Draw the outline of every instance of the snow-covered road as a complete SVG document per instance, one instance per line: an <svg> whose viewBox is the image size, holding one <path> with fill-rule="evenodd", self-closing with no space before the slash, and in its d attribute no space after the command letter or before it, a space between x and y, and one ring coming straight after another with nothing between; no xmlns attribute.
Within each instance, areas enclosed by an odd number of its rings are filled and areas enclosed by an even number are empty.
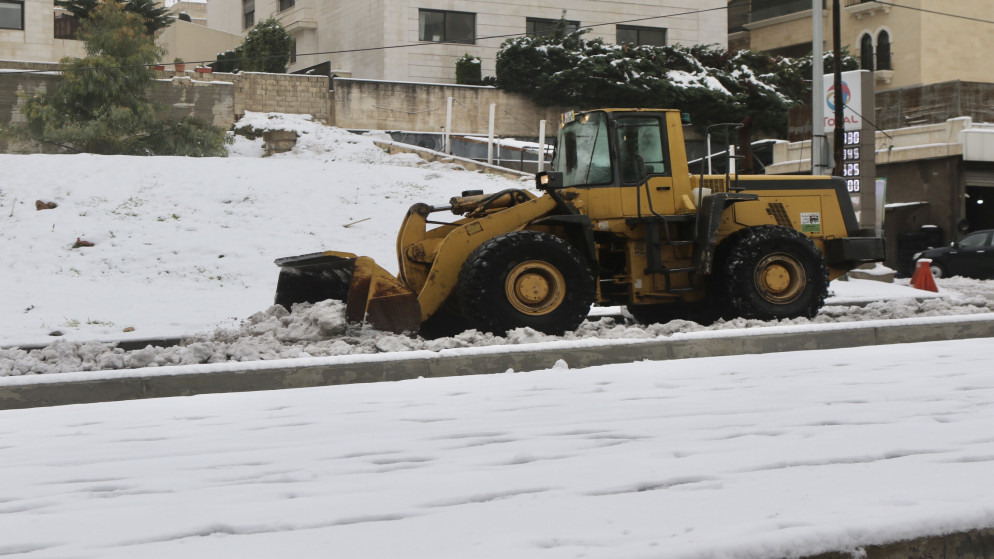
<svg viewBox="0 0 994 559"><path fill-rule="evenodd" d="M994 376L990 375L989 339L661 362L267 392L189 397L0 412L0 553L28 558L95 557L310 557L639 558L747 558L794 556L918 536L994 525L994 434Z"/></svg>

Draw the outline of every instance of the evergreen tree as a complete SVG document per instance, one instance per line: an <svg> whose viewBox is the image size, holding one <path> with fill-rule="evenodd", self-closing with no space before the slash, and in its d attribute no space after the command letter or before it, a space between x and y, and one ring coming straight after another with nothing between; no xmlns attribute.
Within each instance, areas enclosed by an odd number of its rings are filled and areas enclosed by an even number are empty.
<svg viewBox="0 0 994 559"><path fill-rule="evenodd" d="M695 124L700 127L719 122L739 122L751 116L758 131L775 135L785 135L787 107L810 100L811 59L786 59L748 51L732 52L713 46L648 46L610 45L599 38L585 40L586 29L567 34L563 31L540 37L520 37L506 40L497 54L497 87L526 96L542 105L564 105L579 108L618 107L673 108L690 113ZM854 58L848 56L843 65L849 70L857 65Z"/></svg>
<svg viewBox="0 0 994 559"><path fill-rule="evenodd" d="M478 57L473 56L468 53L456 61L456 83L463 85L473 85L478 86L483 84L481 61Z"/></svg>
<svg viewBox="0 0 994 559"><path fill-rule="evenodd" d="M240 70L274 73L285 73L288 65L293 48L293 39L279 21L271 17L256 24L249 32L241 48L244 59L235 65Z"/></svg>
<svg viewBox="0 0 994 559"><path fill-rule="evenodd" d="M157 0L110 0L120 3L124 11L136 14L141 17L147 33L151 36L157 31L165 28L172 24L175 19L171 16L166 8L158 4ZM81 21L89 19L97 7L103 0L55 0L55 5L64 9Z"/></svg>
<svg viewBox="0 0 994 559"><path fill-rule="evenodd" d="M140 16L123 11L117 2L102 2L82 24L81 36L85 42L87 56L83 58L66 58L62 60L63 80L50 91L28 99L23 110L28 125L14 130L18 138L32 140L61 151L83 153L142 155L174 155L221 156L226 154L224 130L191 118L175 121L156 120L163 110L148 100L147 92L155 75L148 67L161 57L162 51L146 33Z"/></svg>

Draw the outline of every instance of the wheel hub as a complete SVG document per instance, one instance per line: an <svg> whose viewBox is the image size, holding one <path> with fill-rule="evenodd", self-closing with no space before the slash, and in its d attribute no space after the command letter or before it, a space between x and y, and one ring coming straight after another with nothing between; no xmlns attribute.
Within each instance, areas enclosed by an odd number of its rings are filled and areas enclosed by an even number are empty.
<svg viewBox="0 0 994 559"><path fill-rule="evenodd" d="M756 284L761 296L768 301L779 304L789 303L795 300L800 296L807 281L803 266L794 258L786 254L771 254L762 259L756 267Z"/></svg>
<svg viewBox="0 0 994 559"><path fill-rule="evenodd" d="M505 282L505 289L508 300L514 308L523 313L531 315L543 315L553 311L560 305L565 296L565 279L557 268L545 262L537 261L529 261L516 265L508 275Z"/></svg>

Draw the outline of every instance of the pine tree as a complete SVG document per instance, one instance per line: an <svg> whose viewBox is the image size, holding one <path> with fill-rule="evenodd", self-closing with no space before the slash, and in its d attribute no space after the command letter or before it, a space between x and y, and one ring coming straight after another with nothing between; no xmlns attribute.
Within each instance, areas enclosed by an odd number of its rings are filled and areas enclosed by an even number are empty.
<svg viewBox="0 0 994 559"><path fill-rule="evenodd" d="M241 70L274 73L285 73L288 65L293 48L293 39L279 21L272 17L258 23L249 31L241 48L244 60L236 65Z"/></svg>

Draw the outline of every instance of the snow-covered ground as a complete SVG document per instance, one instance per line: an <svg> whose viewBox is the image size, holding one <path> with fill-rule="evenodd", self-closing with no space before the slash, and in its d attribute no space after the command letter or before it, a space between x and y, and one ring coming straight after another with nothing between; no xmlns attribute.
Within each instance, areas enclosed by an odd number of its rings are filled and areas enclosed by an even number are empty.
<svg viewBox="0 0 994 559"><path fill-rule="evenodd" d="M554 338L520 330L503 337L472 331L455 338L428 340L345 330L337 303L326 303L285 316L279 308L270 308L278 272L274 258L331 249L367 254L391 271L396 271L395 236L405 211L417 201L441 205L462 191L530 187L531 183L466 171L454 164L426 163L414 155L388 156L369 139L314 123L298 116L251 113L238 125L298 130L300 138L294 151L262 159L261 141L239 140L230 158L189 158L74 155L0 155L5 178L0 190L0 237L6 256L0 264L1 310L0 347L53 345L43 350L0 349L0 376L168 365L543 342ZM833 282L827 308L812 322L819 323L990 312L994 295L989 283L955 278L940 282L940 294L911 289L906 281L888 285L872 281ZM706 328L684 321L646 327L595 316L567 338L646 338ZM183 336L189 340L185 346L127 352L95 341ZM768 326L772 323L738 320L707 327L719 329ZM57 204L54 209L36 210L36 201ZM806 318L784 324L811 324Z"/></svg>
<svg viewBox="0 0 994 559"><path fill-rule="evenodd" d="M185 559L226 557L471 558L745 558L787 557L994 525L994 377L990 373L990 340L964 341L685 360L359 385L0 411L0 555L30 558L84 557Z"/></svg>
<svg viewBox="0 0 994 559"><path fill-rule="evenodd" d="M21 557L460 557L747 558L793 556L993 525L994 391L988 339L617 365L574 370L564 363L551 370L360 385L0 411L0 554ZM279 121L304 133L295 152L261 160L259 144L242 141L231 159L0 155L0 237L6 252L0 268L0 346L60 341L39 353L0 349L0 375L214 361L548 342L550 338L521 330L499 339L479 332L433 341L345 330L335 303L315 305L286 316L269 306L276 282L275 258L329 248L363 253L394 270L394 233L406 208L417 201L440 203L466 189L494 191L517 183L404 156L388 157L366 139L280 116L250 115L250 119ZM989 313L994 295L990 283L953 278L941 281L938 294L872 281L833 282L830 303L814 321L788 321L777 327L830 328L838 321ZM644 338L704 329L688 322L643 327L594 316L571 338ZM84 340L192 335L185 347L128 353ZM767 328L771 323L731 320L710 328ZM56 209L35 211L35 200L57 203ZM72 248L78 238L95 246Z"/></svg>

